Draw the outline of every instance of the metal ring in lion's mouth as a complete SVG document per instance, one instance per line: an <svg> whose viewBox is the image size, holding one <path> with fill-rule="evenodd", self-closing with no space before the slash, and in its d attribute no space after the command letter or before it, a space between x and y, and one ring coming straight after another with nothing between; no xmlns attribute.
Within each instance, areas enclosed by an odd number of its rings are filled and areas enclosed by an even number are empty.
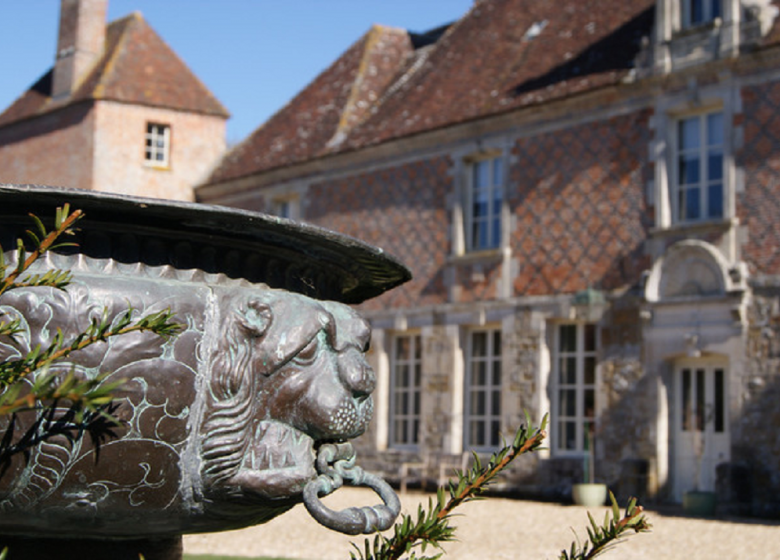
<svg viewBox="0 0 780 560"><path fill-rule="evenodd" d="M389 529L393 524L400 512L400 500L388 483L379 477L370 473L366 473L363 469L354 465L355 453L350 443L326 444L320 447L317 459L317 467L320 474L317 478L309 482L304 489L303 498L304 504L312 517L326 527L349 535L368 534ZM331 493L343 485L345 479L352 486L364 486L373 489L382 500L383 504L360 507L353 507L337 512L326 507L319 498Z"/></svg>

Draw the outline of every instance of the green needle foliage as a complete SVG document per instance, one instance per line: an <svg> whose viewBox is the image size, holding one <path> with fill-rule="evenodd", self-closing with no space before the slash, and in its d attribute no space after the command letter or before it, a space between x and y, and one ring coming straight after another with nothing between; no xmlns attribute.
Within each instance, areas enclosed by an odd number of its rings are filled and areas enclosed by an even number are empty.
<svg viewBox="0 0 780 560"><path fill-rule="evenodd" d="M67 271L55 270L49 271L42 275L32 275L19 279L39 258L49 251L64 247L73 246L74 243L61 241L60 237L73 235L73 226L83 217L83 213L79 210L70 211L69 204L56 209L54 228L50 233L39 218L31 214L30 216L36 226L35 230L27 230L26 233L33 247L29 255L22 239L17 239L17 265L10 270L4 259L4 254L0 246L0 297L8 290L33 286L46 286L63 289L67 286L71 279L71 274Z"/></svg>
<svg viewBox="0 0 780 560"><path fill-rule="evenodd" d="M457 479L448 483L447 488L438 489L436 501L429 500L427 509L420 506L415 517L403 513L394 527L392 536L375 535L373 539L365 539L362 551L357 545L351 555L351 560L397 560L403 556L409 560L436 560L444 554L441 544L455 540L455 529L450 523L455 509L466 502L478 499L499 474L521 455L538 450L546 436L547 417L545 417L540 428L530 428L530 419L526 415L526 425L519 428L512 442L493 454L485 465L474 453L474 466L465 472L456 472ZM613 495L613 518L605 520L604 526L598 526L589 515L592 524L588 531L591 540L583 548L573 542L570 552L562 552L561 560L581 560L593 558L606 550L629 531L647 531L650 527L633 499L624 517L620 517ZM426 550L434 548L434 556L425 556Z"/></svg>
<svg viewBox="0 0 780 560"><path fill-rule="evenodd" d="M545 436L546 417L539 429L527 428L531 420L527 417L527 425L520 427L511 443L492 455L487 464L483 465L478 456L474 454L475 465L465 472L457 471L457 482L450 481L447 488L438 489L436 502L429 500L427 511L420 505L416 518L406 514L401 514L401 519L394 527L394 533L390 538L377 534L372 541L366 538L362 552L356 545L356 551L351 554L352 560L395 560L407 553L410 560L434 559L441 557L443 553L440 543L454 540L455 529L450 523L454 509L465 503L479 498L493 480L518 456L539 449ZM417 548L423 555L430 546L438 550L434 556L417 556Z"/></svg>
<svg viewBox="0 0 780 560"><path fill-rule="evenodd" d="M589 540L581 547L578 542L574 542L568 551L564 550L559 557L560 560L589 560L612 548L623 538L632 533L648 532L651 526L644 515L642 507L636 505L636 498L631 498L623 516L620 515L620 509L614 496L610 491L611 511L606 512L604 521L602 525L598 525L592 515L588 513L590 525L587 529Z"/></svg>
<svg viewBox="0 0 780 560"><path fill-rule="evenodd" d="M5 422L5 431L0 441L0 477L4 474L11 457L18 453L28 454L29 450L47 439L58 435L76 439L89 432L98 453L101 439L111 435L116 422L111 416L113 393L123 382L104 383L110 372L106 372L93 379L80 379L72 371L64 376L47 372L52 365L73 353L98 343L134 332L150 332L165 338L175 336L184 327L173 321L173 311L167 310L138 317L134 309L130 308L112 318L105 309L100 318L93 319L90 325L71 340L66 340L60 329L45 349L39 345L19 358L0 362L0 418ZM65 290L72 280L70 271L56 269L34 274L28 270L49 251L76 245L63 239L74 234L73 226L84 217L80 210L71 211L67 204L57 209L53 229L49 232L38 217L31 215L34 227L26 231L27 243L21 238L16 241L16 265L8 265L0 246L0 299L9 290L38 287ZM9 319L0 312L0 337L7 337L13 342L22 329L21 319ZM14 437L18 412L36 410L37 418L20 436ZM0 560L4 560L9 552L7 547L0 552ZM38 372L34 379L29 379L34 372Z"/></svg>
<svg viewBox="0 0 780 560"><path fill-rule="evenodd" d="M77 378L72 372L64 377L46 372L54 363L94 344L134 332L151 332L165 338L175 336L183 327L174 322L172 310L167 310L138 317L134 309L130 308L112 318L105 309L101 317L93 319L90 325L71 340L67 340L59 329L48 347L37 346L18 359L11 359L0 363L0 415L12 417L23 410L48 409L48 413L42 413L39 420L43 423L35 427L46 433L67 431L66 426L80 433L104 417L112 400L112 393L122 382L103 384L108 372L94 379L85 380ZM0 298L8 291L21 288L42 287L65 290L72 280L71 272L57 269L37 274L27 273L33 264L50 251L76 244L61 239L73 235L73 226L84 217L80 210L71 211L67 204L57 209L53 229L49 232L38 217L31 215L35 228L27 230L27 245L23 239L17 239L15 266L6 263L0 246ZM27 449L41 440L40 435L30 438L24 446L6 441L11 431L7 431L0 449L0 457ZM11 341L22 331L20 319L8 320L0 313L0 336L10 337ZM70 404L66 415L72 422L63 423L63 418L52 418L51 413L63 402ZM24 381L34 372L40 372L32 382Z"/></svg>

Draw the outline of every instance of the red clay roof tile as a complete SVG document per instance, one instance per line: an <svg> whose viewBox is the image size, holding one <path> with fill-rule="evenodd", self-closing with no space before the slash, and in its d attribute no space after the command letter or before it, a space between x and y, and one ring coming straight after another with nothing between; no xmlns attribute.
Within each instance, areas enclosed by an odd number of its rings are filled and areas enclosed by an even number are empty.
<svg viewBox="0 0 780 560"><path fill-rule="evenodd" d="M229 180L250 172L299 162L337 150L353 129L369 118L378 101L412 54L413 50L409 35L406 31L379 26L375 26L355 43L338 59L284 107L245 140L230 151L212 177L216 181Z"/></svg>
<svg viewBox="0 0 780 560"><path fill-rule="evenodd" d="M51 99L51 70L0 115L0 127L5 125L52 111L64 106L84 101L104 99L226 117L230 114L165 42L156 34L139 13L135 13L108 25L105 51L103 56L90 73L67 99L55 101Z"/></svg>
<svg viewBox="0 0 780 560"><path fill-rule="evenodd" d="M381 49L377 53L389 63L379 67L387 77L374 88L383 91L370 107L362 106L353 124L354 108L348 105L348 92L360 87L359 63L373 53L368 43L374 30L362 38L296 97L227 156L209 179L209 183L221 182L347 150L353 150L394 139L487 116L616 83L631 70L642 37L651 34L654 0L481 0L432 46L413 52L408 34L395 31L389 54ZM302 138L295 126L305 120L301 130L320 133ZM350 125L339 130L335 120L346 120ZM329 111L312 112L313 104ZM406 45L399 50L398 41Z"/></svg>
<svg viewBox="0 0 780 560"><path fill-rule="evenodd" d="M633 69L645 38L652 42L656 0L477 0L471 10L451 27L432 45L415 51L397 30L385 50L379 48L374 54L387 57L379 69L387 74L372 85L379 96L363 95L354 97L374 105L350 105L350 95L361 89L360 63L372 57L369 32L274 116L225 157L208 181L211 185L342 152L355 150L432 130L540 104L621 83ZM780 18L776 19L771 31L762 41L762 47L780 42Z"/></svg>

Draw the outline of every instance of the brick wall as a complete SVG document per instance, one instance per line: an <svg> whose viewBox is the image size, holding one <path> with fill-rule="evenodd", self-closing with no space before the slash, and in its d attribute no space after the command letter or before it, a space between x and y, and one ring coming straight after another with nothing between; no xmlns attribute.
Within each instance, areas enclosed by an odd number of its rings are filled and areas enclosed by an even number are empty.
<svg viewBox="0 0 780 560"><path fill-rule="evenodd" d="M88 189L92 184L92 166L94 116L90 111L92 105L85 103L66 108L29 121L25 121L0 129L0 182L74 187Z"/></svg>
<svg viewBox="0 0 780 560"><path fill-rule="evenodd" d="M576 292L589 286L607 290L636 283L650 263L644 253L644 241L651 223L644 195L650 169L647 159L647 150L650 139L649 110L518 140L513 151L516 161L511 170L509 200L517 222L512 238L513 257L518 261L518 274L514 282L515 295L539 295Z"/></svg>
<svg viewBox="0 0 780 560"><path fill-rule="evenodd" d="M3 128L0 132L0 182L27 183L97 190L133 195L180 200L193 200L192 186L204 179L225 149L225 122L223 118L103 101L93 105L86 103L73 106ZM157 169L144 165L146 122L169 124L172 129L171 165L166 169Z"/></svg>
<svg viewBox="0 0 780 560"><path fill-rule="evenodd" d="M225 121L221 118L156 108L101 101L97 108L96 121L96 145L95 170L93 188L97 190L119 192L124 194L181 200L193 200L192 186L203 180L225 149ZM146 126L148 122L171 126L170 167L159 169L144 164L144 155Z"/></svg>
<svg viewBox="0 0 780 560"><path fill-rule="evenodd" d="M636 284L650 264L643 244L652 221L645 202L645 189L651 169L646 156L650 139L649 110L637 113L518 140L514 146L507 199L518 226L511 233L512 256L518 262L513 294L520 296L572 293L590 286L608 290ZM366 308L407 307L447 302L445 275L450 247L449 230L452 217L445 200L454 194L452 174L453 162L448 158L436 158L373 171L350 177L314 184L307 195L303 219L380 246L412 268L415 280L367 304ZM464 302L496 299L503 264L495 261L454 264L450 281L455 287L454 300Z"/></svg>
<svg viewBox="0 0 780 560"><path fill-rule="evenodd" d="M738 165L743 166L745 174L745 190L737 196L737 214L741 223L747 225L749 238L743 250L743 258L748 264L752 274L780 274L780 197L780 81L743 88L742 92L744 121L744 147L737 155Z"/></svg>
<svg viewBox="0 0 780 560"><path fill-rule="evenodd" d="M304 220L357 238L371 244L378 245L409 267L414 277L410 282L366 303L364 309L383 309L389 307L410 307L442 303L447 300L443 280L443 270L450 248L448 235L450 219L445 200L452 191L451 160L446 157L438 157L365 173L350 177L313 184L308 193L305 206L302 210Z"/></svg>

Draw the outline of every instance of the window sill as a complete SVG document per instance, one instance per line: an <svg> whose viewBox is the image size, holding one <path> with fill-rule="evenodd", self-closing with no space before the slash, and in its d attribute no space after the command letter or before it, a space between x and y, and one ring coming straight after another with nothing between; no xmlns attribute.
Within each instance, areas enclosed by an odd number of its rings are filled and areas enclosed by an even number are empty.
<svg viewBox="0 0 780 560"><path fill-rule="evenodd" d="M740 224L738 218L713 220L697 222L680 223L665 227L651 228L650 233L650 237L663 237L686 236L699 235L709 233L722 233Z"/></svg>
<svg viewBox="0 0 780 560"><path fill-rule="evenodd" d="M145 168L157 171L171 171L171 169L170 165L162 165L156 164L149 162L144 162L144 166Z"/></svg>
<svg viewBox="0 0 780 560"><path fill-rule="evenodd" d="M448 263L455 265L466 265L478 263L482 263L500 261L504 258L505 250L504 248L497 248L488 250L474 251L458 255L450 255L448 258Z"/></svg>
<svg viewBox="0 0 780 560"><path fill-rule="evenodd" d="M714 19L704 22L688 25L675 30L672 36L672 41L679 38L683 38L711 32L722 27L722 22L721 18L714 18Z"/></svg>

